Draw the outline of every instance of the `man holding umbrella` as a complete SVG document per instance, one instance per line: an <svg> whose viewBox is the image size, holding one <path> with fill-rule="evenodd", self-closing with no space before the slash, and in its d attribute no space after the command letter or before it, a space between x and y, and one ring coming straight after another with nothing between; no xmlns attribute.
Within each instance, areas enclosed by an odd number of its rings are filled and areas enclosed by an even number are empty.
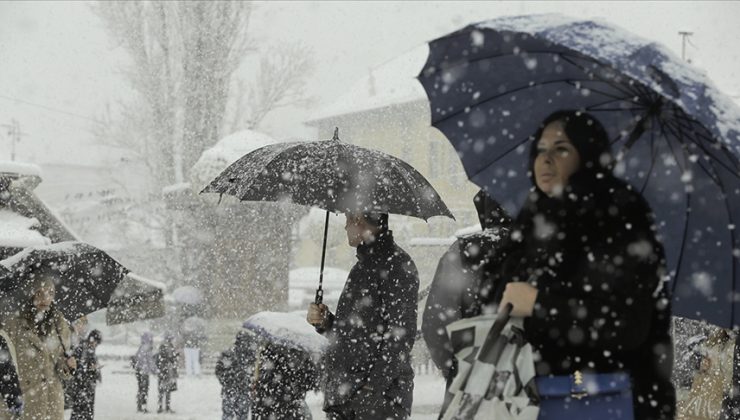
<svg viewBox="0 0 740 420"><path fill-rule="evenodd" d="M407 419L411 410L414 374L410 362L410 353L416 333L416 299L419 283L416 267L408 254L395 244L392 233L388 228L388 215L383 213L347 214L345 228L350 246L357 248L358 261L352 269L337 306L336 314L332 314L324 304L310 304L307 321L329 337L330 343L324 357L326 384L324 409L332 419Z"/></svg>

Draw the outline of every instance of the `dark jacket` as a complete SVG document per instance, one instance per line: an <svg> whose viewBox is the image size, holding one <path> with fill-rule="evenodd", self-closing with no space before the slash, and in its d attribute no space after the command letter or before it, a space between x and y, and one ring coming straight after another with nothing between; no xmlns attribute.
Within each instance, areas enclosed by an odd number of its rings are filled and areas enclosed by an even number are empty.
<svg viewBox="0 0 740 420"><path fill-rule="evenodd" d="M74 349L74 356L77 362L77 366L73 374L74 396L79 397L83 392L85 395L94 394L95 383L101 380L100 370L98 368L98 360L94 349L88 341L84 341Z"/></svg>
<svg viewBox="0 0 740 420"><path fill-rule="evenodd" d="M256 420L266 420L274 418L285 420L302 420L306 419L304 410L306 393L316 385L317 377L315 366L306 352L274 344L266 344L260 353L260 360L258 372L259 376L256 380L253 395L252 417Z"/></svg>
<svg viewBox="0 0 740 420"><path fill-rule="evenodd" d="M419 283L416 267L408 254L395 244L391 231L385 231L369 244L360 244L357 249L357 262L351 270L337 306L336 315L330 317L326 334L330 343L324 357L326 379L325 392L325 410L333 411L347 404L386 405L390 402L410 412L411 407L414 375L411 365L410 354L416 333L417 306L416 301ZM362 388L362 401L356 401Z"/></svg>
<svg viewBox="0 0 740 420"><path fill-rule="evenodd" d="M481 311L480 287L482 279L490 277L489 270L494 266L488 262L496 255L502 241L508 234L508 227L511 221L500 206L481 190L475 197L474 202L478 211L482 232L459 237L440 259L430 287L423 316L422 331L433 361L441 371L449 384L457 373L457 363L445 327L458 320L479 315Z"/></svg>
<svg viewBox="0 0 740 420"><path fill-rule="evenodd" d="M177 388L177 379L178 375L177 371L178 361L178 355L173 343L169 340L165 340L160 346L159 350L155 357L158 379L158 389L160 393L175 391Z"/></svg>
<svg viewBox="0 0 740 420"><path fill-rule="evenodd" d="M23 404L23 399L16 367L16 361L13 349L11 348L12 344L6 338L5 332L0 333L0 392L4 400L5 407L0 408L0 418L2 418L10 413L19 413Z"/></svg>
<svg viewBox="0 0 740 420"><path fill-rule="evenodd" d="M218 357L214 373L222 387L222 393L226 393L228 394L232 393L235 385L235 374L236 370L234 353L233 349L229 349L222 352Z"/></svg>
<svg viewBox="0 0 740 420"><path fill-rule="evenodd" d="M575 176L570 180L569 191L563 199L549 198L538 191L533 193L518 216L504 251L505 256L492 279L499 289L494 300L500 299L505 282L528 281L539 289L533 315L524 320L526 337L540 353L542 359L535 365L538 375L570 375L576 370L602 372L628 371L632 377L637 419L672 419L675 407L675 394L671 379L673 355L670 333L670 299L663 284L665 272L664 250L655 236L651 210L642 197L621 181L611 176L590 182L582 181Z"/></svg>

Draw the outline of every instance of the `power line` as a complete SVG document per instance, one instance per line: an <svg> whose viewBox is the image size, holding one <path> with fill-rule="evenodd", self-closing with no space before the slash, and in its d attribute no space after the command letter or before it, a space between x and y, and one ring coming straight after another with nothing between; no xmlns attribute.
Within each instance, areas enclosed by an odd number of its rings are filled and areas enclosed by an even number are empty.
<svg viewBox="0 0 740 420"><path fill-rule="evenodd" d="M0 94L0 99L6 99L4 100L19 102L31 106L37 107L48 111L66 115L82 119L93 122L99 125L100 121L94 119L87 116L82 115L41 104L36 103Z"/></svg>

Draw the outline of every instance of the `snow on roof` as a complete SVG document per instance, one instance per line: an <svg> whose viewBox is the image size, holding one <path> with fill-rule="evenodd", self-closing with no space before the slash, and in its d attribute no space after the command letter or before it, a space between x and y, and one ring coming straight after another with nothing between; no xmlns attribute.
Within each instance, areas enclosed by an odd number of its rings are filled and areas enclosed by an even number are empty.
<svg viewBox="0 0 740 420"><path fill-rule="evenodd" d="M31 176L42 177L42 172L40 167L34 164L16 162L14 161L0 161L0 173L5 173L14 174L22 176Z"/></svg>
<svg viewBox="0 0 740 420"><path fill-rule="evenodd" d="M289 289L315 289L318 285L320 271L320 267L314 266L294 269L289 272ZM324 267L323 283L324 287L333 290L342 290L349 274L346 270L332 267Z"/></svg>
<svg viewBox="0 0 740 420"><path fill-rule="evenodd" d="M43 235L35 229L41 226L38 219L26 217L7 209L0 209L0 246L7 247L22 248L41 245L47 245L51 244L51 240Z"/></svg>
<svg viewBox="0 0 740 420"><path fill-rule="evenodd" d="M311 352L318 353L322 351L327 344L327 339L315 331L314 327L308 324L304 318L293 313L271 312L258 312L246 320L243 325L244 328L254 331L273 342L292 347L297 347Z"/></svg>
<svg viewBox="0 0 740 420"><path fill-rule="evenodd" d="M425 43L371 70L369 74L363 77L353 84L351 88L333 102L319 109L309 118L308 122L323 120L331 117L375 109L391 105L427 99L423 88L416 78L426 61L429 51L428 45Z"/></svg>
<svg viewBox="0 0 740 420"><path fill-rule="evenodd" d="M203 188L231 164L243 156L261 147L280 142L267 135L253 130L242 130L225 137L220 140L212 147L204 151L191 170L191 176L193 187L199 192Z"/></svg>

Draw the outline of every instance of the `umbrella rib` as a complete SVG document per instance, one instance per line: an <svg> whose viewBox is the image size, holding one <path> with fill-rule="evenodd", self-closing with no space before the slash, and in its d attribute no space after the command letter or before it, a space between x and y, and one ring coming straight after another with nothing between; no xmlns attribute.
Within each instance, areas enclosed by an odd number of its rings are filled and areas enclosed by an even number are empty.
<svg viewBox="0 0 740 420"><path fill-rule="evenodd" d="M711 134L707 128L697 121L689 117L679 109L676 116L675 120L679 120L681 122L693 124L701 129L693 131L697 136L710 143L716 144L721 152L731 161L735 164L736 168L728 168L726 164L720 162L728 171L740 177L740 162L737 158L724 144ZM702 149L705 153L709 154L708 149L692 138L691 141ZM705 133L701 131L707 131Z"/></svg>
<svg viewBox="0 0 740 420"><path fill-rule="evenodd" d="M712 155L711 151L705 145L698 141L692 138L688 138L688 142L689 141L700 149L705 155L710 156ZM739 178L740 178L740 174L737 169L733 169L723 162L716 159L711 160L715 162L720 165L731 174ZM674 133L674 135L679 136L675 133L682 132L681 127L674 127L667 123L668 127L671 128ZM701 160L696 160L699 164L708 174L713 179L712 175L703 167ZM735 160L734 156L730 152L726 151L727 155L730 160Z"/></svg>
<svg viewBox="0 0 740 420"><path fill-rule="evenodd" d="M682 131L678 128L672 126L670 122L666 121L665 120L664 124L667 129L676 137L685 141L691 141L682 135ZM704 171L705 174L711 179L716 182L715 175L710 172L702 163L700 160L697 160L697 166ZM671 149L673 151L669 141L667 136L666 141ZM703 146L694 142L694 143L703 150Z"/></svg>
<svg viewBox="0 0 740 420"><path fill-rule="evenodd" d="M651 155L652 155L650 167L646 176L645 182L640 190L641 195L644 194L645 189L646 189L649 182L654 169L657 158L655 151L655 133L651 129L650 140L650 147L652 152Z"/></svg>
<svg viewBox="0 0 740 420"><path fill-rule="evenodd" d="M627 76L621 71L610 65L599 62L599 61L586 56L581 56L573 54L560 53L559 55L567 62L578 68L582 71L588 74L596 74L582 65L575 62L571 57L584 59L584 61L589 61L602 67L607 68L627 77L634 81L632 77ZM605 83L625 95L641 97L639 92L633 92L626 88L626 85L613 83L603 78L598 77L598 81ZM642 84L635 80L635 85L637 89Z"/></svg>
<svg viewBox="0 0 740 420"><path fill-rule="evenodd" d="M524 140L520 141L507 150L502 154L495 159L488 163L483 167L470 176L468 178L472 178L477 176L504 157L510 153L515 150L524 143L528 141L530 136L527 136Z"/></svg>
<svg viewBox="0 0 740 420"><path fill-rule="evenodd" d="M510 94L535 87L559 83L571 84L571 82L581 81L578 79L558 79L556 80L550 80L532 85L529 84L511 89L499 94L485 98L473 103L468 104L464 109L441 117L433 121L433 125L439 124L463 113L468 109L479 106L487 102L489 102ZM620 98L612 95L604 94L606 96L619 100ZM591 89L592 91L602 93L594 89Z"/></svg>
<svg viewBox="0 0 740 420"><path fill-rule="evenodd" d="M728 225L728 229L730 237L730 246L733 250L730 254L730 262L732 269L732 282L731 313L730 324L734 329L735 311L735 295L738 273L738 264L733 259L735 258L734 251L736 243L735 228L730 229ZM717 173L717 184L722 194L723 200L728 217L728 221L730 225L735 226L735 222L728 200L728 196L724 184ZM708 162L716 172L716 168L714 168L713 161Z"/></svg>

